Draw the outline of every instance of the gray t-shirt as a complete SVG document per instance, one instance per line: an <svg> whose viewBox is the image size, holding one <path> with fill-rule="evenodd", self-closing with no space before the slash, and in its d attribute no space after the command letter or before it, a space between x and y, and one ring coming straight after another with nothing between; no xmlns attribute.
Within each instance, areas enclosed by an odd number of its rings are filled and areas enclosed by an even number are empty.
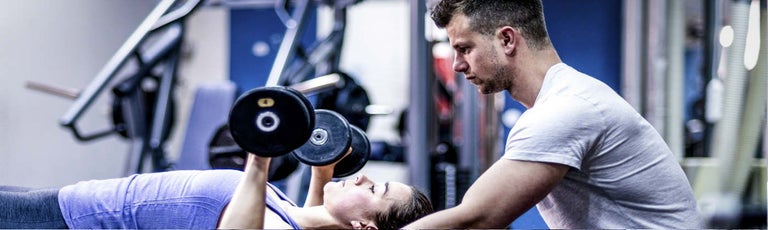
<svg viewBox="0 0 768 230"><path fill-rule="evenodd" d="M637 112L607 85L570 67L562 62L549 69L533 107L523 114L509 133L504 158L508 159L563 164L571 167L561 182L537 206L542 217L550 228L572 228L601 229L612 228L695 229L703 227L691 187L680 165L658 132Z"/></svg>

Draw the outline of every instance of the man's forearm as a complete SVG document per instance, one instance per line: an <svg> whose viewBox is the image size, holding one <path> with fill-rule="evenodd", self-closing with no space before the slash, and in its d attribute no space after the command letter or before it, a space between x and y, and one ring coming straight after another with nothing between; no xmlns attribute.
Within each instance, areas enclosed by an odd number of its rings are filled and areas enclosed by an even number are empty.
<svg viewBox="0 0 768 230"><path fill-rule="evenodd" d="M452 208L443 210L424 217L404 227L403 229L444 229L465 228L471 226L475 219L472 211L466 211L462 210L460 206ZM457 227L459 226L465 226L463 227Z"/></svg>

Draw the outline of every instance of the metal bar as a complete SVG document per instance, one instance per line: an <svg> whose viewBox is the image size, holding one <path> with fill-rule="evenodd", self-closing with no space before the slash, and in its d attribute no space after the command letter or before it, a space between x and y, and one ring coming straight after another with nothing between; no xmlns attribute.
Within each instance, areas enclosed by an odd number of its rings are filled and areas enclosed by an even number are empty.
<svg viewBox="0 0 768 230"><path fill-rule="evenodd" d="M461 101L460 108L462 133L460 147L460 160L458 163L460 168L465 168L469 170L469 180L472 181L479 177L483 170L477 154L480 148L480 135L479 112L480 110L478 101L480 100L480 96L475 86L467 81L462 81L460 84L460 88L463 96Z"/></svg>
<svg viewBox="0 0 768 230"><path fill-rule="evenodd" d="M166 26L173 22L174 22L182 18L187 16L200 5L201 0L188 0L183 5L172 11L164 15L158 19L151 29L151 32Z"/></svg>
<svg viewBox="0 0 768 230"><path fill-rule="evenodd" d="M291 80L300 79L296 81L300 81L306 79L306 76L310 76L313 70L321 74L316 68L322 61L327 60L335 55L338 56L340 43L341 41L341 35L334 32L322 42L311 50L307 58L306 63L296 63L291 68L286 70L287 76L291 76ZM326 73L335 72L336 70L332 69L321 73Z"/></svg>
<svg viewBox="0 0 768 230"><path fill-rule="evenodd" d="M164 0L159 3L128 39L102 69L97 75L96 79L85 89L70 108L60 120L60 125L68 127L73 127L74 123L83 113L88 106L94 101L96 96L105 88L107 84L114 76L117 71L125 62L145 37L155 23L171 6L174 0Z"/></svg>
<svg viewBox="0 0 768 230"><path fill-rule="evenodd" d="M712 148L713 154L720 160L722 173L722 192L727 194L739 195L744 189L744 181L746 181L748 166L742 168L737 166L742 165L739 154L734 147L738 145L739 131L739 127L743 114L744 102L743 95L747 86L747 78L746 69L744 65L744 55L746 44L747 25L748 23L749 1L745 0L737 0L732 2L731 7L731 23L734 33L734 37L733 42L728 49L727 55L727 76L724 82L724 91L722 107L723 114L722 118L715 126L715 137Z"/></svg>
<svg viewBox="0 0 768 230"><path fill-rule="evenodd" d="M292 16L293 20L297 22L293 25L287 24L287 30L276 55L275 62L273 65L266 83L266 86L277 86L282 82L283 74L287 62L292 59L295 54L295 49L305 23L304 23L308 10L309 2L306 0L296 5L294 12L297 16Z"/></svg>
<svg viewBox="0 0 768 230"><path fill-rule="evenodd" d="M685 14L684 1L666 1L667 11L666 17L667 21L666 34L668 63L666 71L665 93L666 95L665 100L666 107L664 119L665 129L664 138L675 156L680 162L685 155L684 138L684 128L685 124L684 111L685 106L684 99L684 64L685 66L684 57L685 49L684 45L685 35Z"/></svg>
<svg viewBox="0 0 768 230"><path fill-rule="evenodd" d="M72 88L64 88L52 85L45 83L33 81L26 81L26 87L31 89L40 91L71 99L76 99L80 94L80 90Z"/></svg>
<svg viewBox="0 0 768 230"><path fill-rule="evenodd" d="M644 1L628 0L623 0L623 29L622 38L623 42L622 55L622 95L635 110L642 113L642 107L643 103L642 96L642 71L643 61L642 57L643 49L643 21L643 7Z"/></svg>
<svg viewBox="0 0 768 230"><path fill-rule="evenodd" d="M665 17L666 7L665 1L659 0L651 0L646 3L648 7L648 15L647 34L648 38L647 45L647 54L645 63L647 76L647 81L645 95L645 117L654 127L661 134L665 133L666 124L664 122L664 118L666 109L665 102L665 90L666 86L665 82L666 62L668 61L665 55L666 46L664 42L666 23Z"/></svg>
<svg viewBox="0 0 768 230"><path fill-rule="evenodd" d="M410 55L410 103L408 107L407 126L407 137L406 160L408 164L411 185L423 191L430 197L431 191L430 187L431 175L430 158L431 146L435 146L434 139L435 132L433 123L436 116L431 98L433 94L431 87L435 77L431 74L431 59L427 42L424 34L425 26L426 0L420 0L410 1Z"/></svg>
<svg viewBox="0 0 768 230"><path fill-rule="evenodd" d="M125 175L143 172L143 165L145 157L149 150L148 145L147 128L145 125L147 121L145 116L146 112L145 98L139 90L135 90L131 94L126 96L127 100L122 100L118 103L121 103L123 115L126 127L125 128L128 135L131 139L131 148L129 152L128 161L126 162Z"/></svg>
<svg viewBox="0 0 768 230"><path fill-rule="evenodd" d="M170 55L166 62L165 70L161 78L159 87L157 92L157 96L151 126L151 131L149 137L149 145L152 155L153 169L154 171L163 170L167 167L167 163L165 159L164 142L164 134L167 129L169 129L167 122L170 118L171 110L170 105L172 101L173 87L175 80L177 70L177 66L179 59L178 55L180 46L176 44L175 52Z"/></svg>
<svg viewBox="0 0 768 230"><path fill-rule="evenodd" d="M721 57L721 45L719 44L718 35L722 24L721 22L722 14L718 6L723 2L710 0L708 1L704 1L705 17L704 55L703 57L704 63L703 73L706 80L707 87L711 87L713 86L708 84L717 81L715 84L719 84L719 78L717 74ZM711 157L711 141L713 134L713 123L707 122L707 126L704 135L704 153ZM708 102L714 97L721 97L718 95L708 95L709 90L704 90L704 97ZM712 114L713 111L706 111L707 114ZM710 117L708 115L704 117Z"/></svg>
<svg viewBox="0 0 768 230"><path fill-rule="evenodd" d="M143 172L143 160L145 155L145 151L146 143L144 139L138 138L140 139L135 139L131 140L129 153L127 157L123 174L124 176L128 176L134 174Z"/></svg>
<svg viewBox="0 0 768 230"><path fill-rule="evenodd" d="M331 74L318 77L305 81L292 85L290 87L297 90L302 93L306 95L313 94L325 90L335 88L339 88L343 87L345 83L339 75L335 73Z"/></svg>
<svg viewBox="0 0 768 230"><path fill-rule="evenodd" d="M145 50L140 53L141 60L143 60L145 65L151 66L156 64L160 59L166 57L169 52L177 47L183 37L181 24L175 24L172 26L167 28L167 30L162 34L160 38L155 41L152 45Z"/></svg>

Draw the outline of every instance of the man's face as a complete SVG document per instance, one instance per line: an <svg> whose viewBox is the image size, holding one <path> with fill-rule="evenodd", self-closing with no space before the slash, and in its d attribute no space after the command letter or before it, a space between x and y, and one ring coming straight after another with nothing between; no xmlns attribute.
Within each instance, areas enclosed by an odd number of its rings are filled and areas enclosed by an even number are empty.
<svg viewBox="0 0 768 230"><path fill-rule="evenodd" d="M404 184L395 182L377 183L364 176L361 176L355 179L329 183L324 186L324 204L327 210L335 217L341 221L347 223L354 220L372 220L376 213L386 212L394 205L402 204L409 200L411 196L411 188Z"/></svg>
<svg viewBox="0 0 768 230"><path fill-rule="evenodd" d="M507 61L502 45L502 41L492 36L483 35L472 30L468 18L461 14L454 16L450 23L445 27L452 46L455 52L453 67L455 71L465 74L465 78L477 86L480 93L487 94L495 93L504 90L509 90L512 86L513 73L512 68L506 65Z"/></svg>

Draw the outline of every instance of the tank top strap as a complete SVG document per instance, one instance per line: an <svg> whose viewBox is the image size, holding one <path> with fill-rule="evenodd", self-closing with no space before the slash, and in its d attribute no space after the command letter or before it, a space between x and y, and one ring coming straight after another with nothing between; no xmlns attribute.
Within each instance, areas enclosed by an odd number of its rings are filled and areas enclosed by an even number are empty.
<svg viewBox="0 0 768 230"><path fill-rule="evenodd" d="M275 200L272 196L266 195L266 206L276 214L281 217L284 221L290 225L295 229L302 229L285 211L279 204L279 202ZM284 193L269 183L267 184L278 196L281 200L289 202L291 205L296 206Z"/></svg>

